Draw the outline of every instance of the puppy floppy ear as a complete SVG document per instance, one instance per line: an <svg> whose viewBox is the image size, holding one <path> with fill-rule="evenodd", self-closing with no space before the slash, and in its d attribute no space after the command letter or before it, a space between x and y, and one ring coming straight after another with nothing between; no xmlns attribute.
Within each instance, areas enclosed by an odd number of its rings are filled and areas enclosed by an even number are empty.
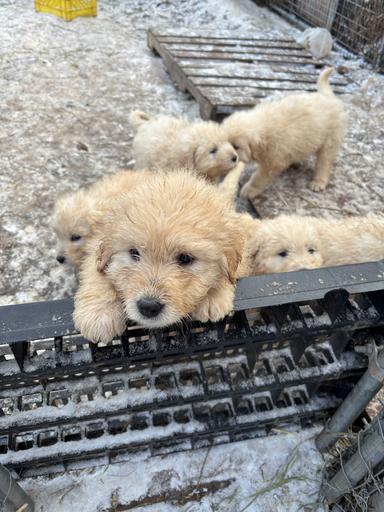
<svg viewBox="0 0 384 512"><path fill-rule="evenodd" d="M106 239L102 239L99 243L98 247L96 251L96 257L97 271L100 273L104 273L106 269L109 264L113 254L110 241Z"/></svg>
<svg viewBox="0 0 384 512"><path fill-rule="evenodd" d="M198 171L199 171L198 166L198 159L200 155L202 149L200 144L196 143L193 148L192 159L192 163L194 168ZM192 150L193 143L191 144L191 148Z"/></svg>
<svg viewBox="0 0 384 512"><path fill-rule="evenodd" d="M260 252L266 240L261 229L262 221L259 221L259 227L254 230L252 234L249 238L247 242L247 256L249 263L249 269L253 272L258 273L260 269L261 262L259 258L260 256Z"/></svg>
<svg viewBox="0 0 384 512"><path fill-rule="evenodd" d="M251 274L255 269L258 254L261 248L262 242L261 230L262 222L260 219L256 219L247 214L241 214L241 221L242 231L245 236L245 242L243 252L243 259L245 264L242 269L241 277Z"/></svg>
<svg viewBox="0 0 384 512"><path fill-rule="evenodd" d="M235 284L237 277L238 269L242 259L245 246L246 234L243 232L241 222L241 216L237 216L236 222L232 222L232 228L230 231L230 236L227 244L223 251L224 269L225 274L228 280L231 284Z"/></svg>
<svg viewBox="0 0 384 512"><path fill-rule="evenodd" d="M249 162L257 158L258 153L259 149L259 142L257 141L250 141L245 138L242 142L243 150L247 156Z"/></svg>
<svg viewBox="0 0 384 512"><path fill-rule="evenodd" d="M225 262L224 264L226 276L228 280L231 284L235 284L237 276L237 270L240 264L242 257L242 245L238 244L239 245L225 251L224 252L224 258Z"/></svg>

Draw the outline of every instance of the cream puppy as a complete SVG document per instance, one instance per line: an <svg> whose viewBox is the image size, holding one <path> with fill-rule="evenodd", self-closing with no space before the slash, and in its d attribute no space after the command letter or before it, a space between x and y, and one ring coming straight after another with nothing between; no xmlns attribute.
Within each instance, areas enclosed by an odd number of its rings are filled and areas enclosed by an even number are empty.
<svg viewBox="0 0 384 512"><path fill-rule="evenodd" d="M102 211L93 236L87 247L88 253L83 262L80 275L80 286L75 298L74 320L77 327L86 338L93 341L108 341L123 332L128 319L148 328L165 327L189 318L204 321L221 319L232 310L235 286L245 242L245 236L241 221L242 216L234 210L231 194L186 171L163 172L159 171L144 180L130 193L120 195L111 200L108 207Z"/></svg>
<svg viewBox="0 0 384 512"><path fill-rule="evenodd" d="M225 175L236 166L238 159L236 152L217 123L204 121L191 123L186 120L162 115L153 118L140 111L133 111L130 116L131 123L137 130L133 143L133 155L136 161L136 168L148 167L152 168L171 169L190 168L212 180Z"/></svg>
<svg viewBox="0 0 384 512"><path fill-rule="evenodd" d="M303 269L311 269L321 267L324 262L321 240L313 218L294 215L283 215L270 219L254 220L254 227L248 241L250 275L285 272Z"/></svg>
<svg viewBox="0 0 384 512"><path fill-rule="evenodd" d="M249 274L265 274L272 273L367 262L380 260L384 258L384 216L370 214L366 216L345 218L341 219L324 219L294 215L282 215L271 219L253 220L253 227L248 231L246 249L249 255Z"/></svg>
<svg viewBox="0 0 384 512"><path fill-rule="evenodd" d="M335 97L327 80L333 68L327 68L320 75L318 81L318 92L291 94L281 100L263 102L250 110L235 112L223 121L222 129L243 162L258 162L258 170L243 187L240 193L242 197L251 199L262 193L276 178L280 174L291 165L313 155L317 156L314 175L310 185L311 190L318 191L325 189L328 183L332 167L342 142L345 128L345 115L342 102Z"/></svg>
<svg viewBox="0 0 384 512"><path fill-rule="evenodd" d="M78 269L85 255L86 243L93 233L95 221L93 213L97 208L98 203L102 201L106 201L121 193L126 192L134 188L135 184L144 179L148 171L120 171L120 172L107 176L97 181L91 186L87 188L83 188L75 192L69 193L58 199L55 204L51 224L57 238L57 254L56 259L60 264L69 263Z"/></svg>
<svg viewBox="0 0 384 512"><path fill-rule="evenodd" d="M384 259L384 215L370 214L366 216L358 216L339 219L315 219L312 221L316 227L323 248L321 248L324 266L334 266L348 264L377 261Z"/></svg>

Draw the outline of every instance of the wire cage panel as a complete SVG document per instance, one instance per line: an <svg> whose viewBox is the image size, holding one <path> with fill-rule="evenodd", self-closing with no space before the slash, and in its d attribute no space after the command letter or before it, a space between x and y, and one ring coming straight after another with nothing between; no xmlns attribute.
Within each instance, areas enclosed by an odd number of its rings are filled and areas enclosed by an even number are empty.
<svg viewBox="0 0 384 512"><path fill-rule="evenodd" d="M294 14L309 24L327 28L341 45L353 52L361 55L381 72L384 68L384 0L273 0L267 3L273 9Z"/></svg>

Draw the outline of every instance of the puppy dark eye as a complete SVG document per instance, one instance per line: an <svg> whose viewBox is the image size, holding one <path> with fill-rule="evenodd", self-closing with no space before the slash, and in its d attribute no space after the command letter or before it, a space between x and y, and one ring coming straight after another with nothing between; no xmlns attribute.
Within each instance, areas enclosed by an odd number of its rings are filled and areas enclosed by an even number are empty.
<svg viewBox="0 0 384 512"><path fill-rule="evenodd" d="M309 248L308 251L311 255L312 254L316 252L317 251L313 248Z"/></svg>
<svg viewBox="0 0 384 512"><path fill-rule="evenodd" d="M72 234L70 238L71 242L75 242L80 240L82 237L80 236L82 235Z"/></svg>
<svg viewBox="0 0 384 512"><path fill-rule="evenodd" d="M235 150L239 150L240 148L238 145L234 144L233 143L233 147Z"/></svg>
<svg viewBox="0 0 384 512"><path fill-rule="evenodd" d="M284 251L280 251L278 254L278 256L282 257L283 258L287 257L288 255L288 251L286 250L282 250Z"/></svg>
<svg viewBox="0 0 384 512"><path fill-rule="evenodd" d="M190 265L194 260L193 256L190 255L185 253L182 253L177 256L177 260L178 264L183 266Z"/></svg>
<svg viewBox="0 0 384 512"><path fill-rule="evenodd" d="M212 147L214 148L210 149L209 153L211 154L215 154L217 151L217 147Z"/></svg>
<svg viewBox="0 0 384 512"><path fill-rule="evenodd" d="M132 259L136 261L140 260L140 255L139 251L135 248L133 248L129 250L129 253Z"/></svg>

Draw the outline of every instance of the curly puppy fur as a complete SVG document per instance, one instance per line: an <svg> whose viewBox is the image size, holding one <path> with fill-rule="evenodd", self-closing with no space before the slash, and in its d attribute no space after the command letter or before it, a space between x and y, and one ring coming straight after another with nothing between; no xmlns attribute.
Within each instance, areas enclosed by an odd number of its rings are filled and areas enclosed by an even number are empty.
<svg viewBox="0 0 384 512"><path fill-rule="evenodd" d="M316 226L322 245L322 254L324 262L324 266L333 266L374 261L378 261L384 258L384 215L370 214L366 216L358 216L341 219L314 219L313 221Z"/></svg>
<svg viewBox="0 0 384 512"><path fill-rule="evenodd" d="M317 268L323 266L322 247L317 230L310 218L293 215L282 215L272 219L254 220L254 227L252 235L247 244L250 256L250 269L252 274L265 274L291 271L295 270Z"/></svg>
<svg viewBox="0 0 384 512"><path fill-rule="evenodd" d="M136 161L136 168L145 167L167 169L179 169L183 167L192 169L212 180L228 173L237 164L238 158L237 154L217 123L211 122L197 122L191 123L186 120L165 116L160 116L152 118L142 111L133 111L130 116L131 124L137 128L137 132L133 142L133 155Z"/></svg>
<svg viewBox="0 0 384 512"><path fill-rule="evenodd" d="M236 112L223 121L222 129L238 154L241 161L248 162L259 162L258 170L243 187L240 193L242 197L251 199L262 193L275 179L279 175L292 164L299 162L311 155L317 155L314 176L309 187L315 191L324 190L328 184L332 166L342 143L345 127L345 115L342 102L335 97L327 80L333 68L327 68L320 75L318 81L318 92L292 94L279 101L266 101L248 111Z"/></svg>
<svg viewBox="0 0 384 512"><path fill-rule="evenodd" d="M80 273L80 287L76 295L74 318L76 326L85 337L93 341L108 341L124 331L127 318L147 328L160 328L191 318L203 321L218 321L232 310L235 284L245 241L245 236L240 214L235 212L230 196L196 176L185 171L176 171L171 173L156 172L136 187L135 191L115 198L109 209L103 212Z"/></svg>
<svg viewBox="0 0 384 512"><path fill-rule="evenodd" d="M139 180L143 179L143 170L139 173L132 171L122 171L115 174L107 176L96 182L90 187L85 189L81 189L76 192L67 194L62 197L55 203L54 210L51 222L52 227L57 237L57 261L62 264L67 262L78 268L79 268L85 255L86 241L92 236L95 222L93 217L93 213L96 209L99 202L110 199L122 192L130 190Z"/></svg>
<svg viewBox="0 0 384 512"><path fill-rule="evenodd" d="M250 274L262 274L282 272L372 261L376 261L384 258L384 216L370 215L363 217L353 217L342 219L321 219L313 217L303 217L296 215L282 215L272 219L255 220L251 236L248 235L247 248L249 255L249 266Z"/></svg>

